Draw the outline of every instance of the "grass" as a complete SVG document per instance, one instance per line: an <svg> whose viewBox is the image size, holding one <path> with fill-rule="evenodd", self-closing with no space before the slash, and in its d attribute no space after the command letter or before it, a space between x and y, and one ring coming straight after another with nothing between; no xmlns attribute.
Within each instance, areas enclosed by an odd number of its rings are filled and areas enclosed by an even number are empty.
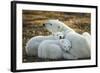
<svg viewBox="0 0 100 73"><path fill-rule="evenodd" d="M23 52L23 61L24 63L29 62L33 62L48 61L53 61L55 60L42 59L35 56L31 57L27 56L25 50L25 46L28 40L32 37L40 35L50 35L51 33L44 28L43 29L42 25L46 20L51 19L58 19L63 22L67 25L73 29L77 32L81 34L81 33L85 32L89 32L90 33L91 28L90 30L91 24L90 26L91 22L91 17L89 13L79 13L63 12L58 12L38 11L27 10L23 10L23 15L22 13L23 21L23 50L22 48ZM65 59L60 59L63 60Z"/></svg>

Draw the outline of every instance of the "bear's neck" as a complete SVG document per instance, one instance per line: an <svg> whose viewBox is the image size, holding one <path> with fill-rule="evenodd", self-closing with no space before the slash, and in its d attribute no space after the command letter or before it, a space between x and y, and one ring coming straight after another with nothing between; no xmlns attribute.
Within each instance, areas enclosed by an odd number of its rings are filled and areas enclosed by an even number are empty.
<svg viewBox="0 0 100 73"><path fill-rule="evenodd" d="M60 32L64 32L69 33L67 32L72 32L73 30L68 27L64 27L62 28L61 28Z"/></svg>

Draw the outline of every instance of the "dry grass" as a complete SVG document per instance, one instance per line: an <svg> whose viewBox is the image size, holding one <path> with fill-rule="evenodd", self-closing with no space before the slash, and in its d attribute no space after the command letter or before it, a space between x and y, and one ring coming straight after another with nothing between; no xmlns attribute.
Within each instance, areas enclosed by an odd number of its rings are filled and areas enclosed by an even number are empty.
<svg viewBox="0 0 100 73"><path fill-rule="evenodd" d="M45 20L52 19L58 19L63 22L67 25L73 29L77 32L81 34L81 33L85 32L85 31L90 33L91 20L90 19L91 17L89 13L74 13L56 12L40 11L35 11L23 10L23 62L32 62L47 61L51 61L47 59L41 59L37 57L29 57L26 55L25 48L26 42L32 37L40 35L47 35L52 34L44 28L42 28L42 25ZM63 60L65 59L60 59Z"/></svg>

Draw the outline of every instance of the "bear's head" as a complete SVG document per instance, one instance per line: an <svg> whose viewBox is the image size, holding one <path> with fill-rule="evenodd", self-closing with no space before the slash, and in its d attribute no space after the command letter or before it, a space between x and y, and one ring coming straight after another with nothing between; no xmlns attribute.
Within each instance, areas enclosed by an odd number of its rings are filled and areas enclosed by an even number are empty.
<svg viewBox="0 0 100 73"><path fill-rule="evenodd" d="M49 32L53 33L57 32L61 32L64 31L65 24L62 22L58 20L54 19L55 20L47 20L43 25Z"/></svg>
<svg viewBox="0 0 100 73"><path fill-rule="evenodd" d="M58 39L64 39L64 34L61 32L55 32L57 33L53 33L53 36Z"/></svg>

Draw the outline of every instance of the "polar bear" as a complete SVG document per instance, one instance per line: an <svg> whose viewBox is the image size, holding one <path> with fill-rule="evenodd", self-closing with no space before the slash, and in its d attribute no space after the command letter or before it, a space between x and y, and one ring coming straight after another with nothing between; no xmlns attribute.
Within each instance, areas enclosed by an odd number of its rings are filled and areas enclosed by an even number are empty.
<svg viewBox="0 0 100 73"><path fill-rule="evenodd" d="M63 33L59 32L53 34L52 35L46 36L40 36L32 37L26 44L26 45L25 49L28 56L37 56L37 51L38 47L42 41L47 40L52 40L63 39L64 37Z"/></svg>
<svg viewBox="0 0 100 73"><path fill-rule="evenodd" d="M72 55L77 57L80 58L85 58L90 57L91 53L90 52L90 45L88 45L88 43L86 39L83 35L81 35L76 32L71 28L67 26L67 25L62 22L58 20L47 20L43 25L47 30L53 33L60 32L62 32L64 34L65 38L69 40L70 42L71 40L72 45L72 49L69 51L71 55L72 53Z"/></svg>
<svg viewBox="0 0 100 73"><path fill-rule="evenodd" d="M85 37L86 41L87 39L88 44L90 47L91 49L91 35L87 32L85 32L81 34Z"/></svg>
<svg viewBox="0 0 100 73"><path fill-rule="evenodd" d="M74 30L67 26L62 22L58 20L54 19L55 20L47 20L47 21L43 23L43 25L49 32L53 33L65 31L67 32L72 31L74 32Z"/></svg>
<svg viewBox="0 0 100 73"><path fill-rule="evenodd" d="M68 52L71 48L71 42L69 40L65 39L61 39L57 40L46 40L42 42L39 46L38 51L38 57L40 58L53 59L59 59L63 58L68 59L77 59L77 58L73 56L69 53Z"/></svg>

